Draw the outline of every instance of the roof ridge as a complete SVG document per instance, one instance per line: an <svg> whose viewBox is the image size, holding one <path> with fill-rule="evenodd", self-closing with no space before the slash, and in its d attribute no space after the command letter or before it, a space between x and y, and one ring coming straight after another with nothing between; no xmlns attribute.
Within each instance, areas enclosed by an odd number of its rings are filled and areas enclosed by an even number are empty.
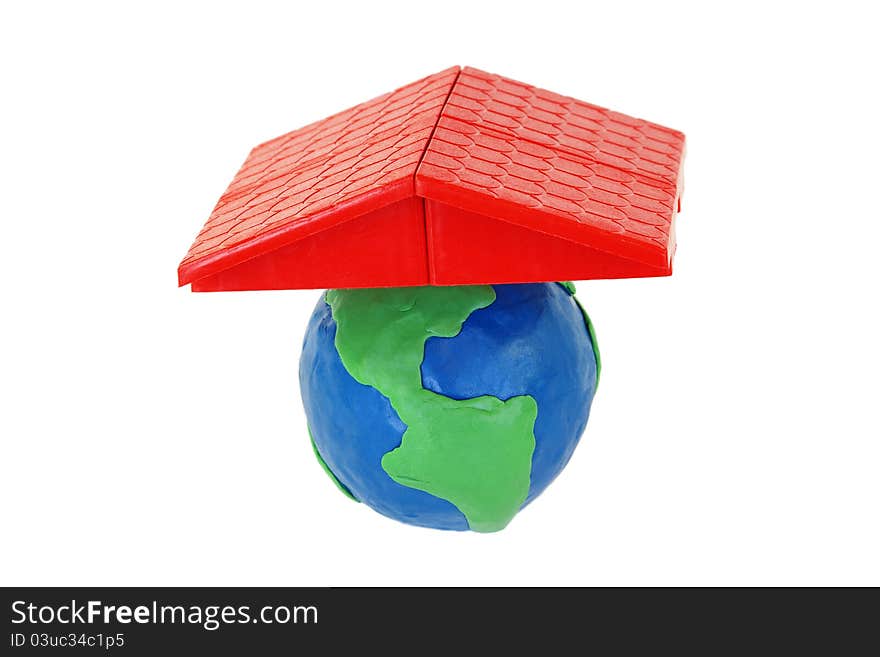
<svg viewBox="0 0 880 657"><path fill-rule="evenodd" d="M437 114L437 117L426 141L425 146L417 162L413 175L413 188L415 189L416 182L418 177L418 173L424 159L432 143L444 111L450 99L463 70L468 67L457 66L448 67L444 72L452 68L457 68L456 76L449 88L446 97Z"/></svg>

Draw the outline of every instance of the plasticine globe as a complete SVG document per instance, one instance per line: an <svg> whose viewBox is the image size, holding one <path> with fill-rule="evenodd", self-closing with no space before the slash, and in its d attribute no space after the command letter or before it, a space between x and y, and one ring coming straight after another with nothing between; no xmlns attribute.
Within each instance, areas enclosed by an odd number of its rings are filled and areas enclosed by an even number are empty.
<svg viewBox="0 0 880 657"><path fill-rule="evenodd" d="M315 455L342 492L389 517L415 525L451 530L497 531L505 527L520 509L538 496L565 467L587 423L601 365L590 322L576 300L571 283L329 290L322 296L310 320L304 340L299 376L304 405Z"/></svg>

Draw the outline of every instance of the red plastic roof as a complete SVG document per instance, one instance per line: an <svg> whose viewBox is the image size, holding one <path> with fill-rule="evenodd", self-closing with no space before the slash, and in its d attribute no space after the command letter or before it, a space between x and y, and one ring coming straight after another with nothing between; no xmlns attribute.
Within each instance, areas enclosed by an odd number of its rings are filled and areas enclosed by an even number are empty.
<svg viewBox="0 0 880 657"><path fill-rule="evenodd" d="M631 262L623 275L660 275L670 273L674 246L673 220L680 197L684 136L679 132L478 70L452 68L254 148L179 267L180 285L209 277L350 220L415 196L579 244ZM472 280L474 284L500 281Z"/></svg>

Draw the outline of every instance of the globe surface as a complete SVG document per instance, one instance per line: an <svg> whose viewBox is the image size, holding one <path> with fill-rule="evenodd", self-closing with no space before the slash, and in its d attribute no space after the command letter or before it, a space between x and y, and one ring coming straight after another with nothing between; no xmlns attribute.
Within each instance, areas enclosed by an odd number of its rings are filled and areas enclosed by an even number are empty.
<svg viewBox="0 0 880 657"><path fill-rule="evenodd" d="M540 494L566 465L586 425L598 379L600 363L591 324L575 298L572 284L539 283L535 284L330 290L319 300L305 333L299 374L304 405L316 456L343 492L387 516L411 524L449 530L498 531L523 507Z"/></svg>

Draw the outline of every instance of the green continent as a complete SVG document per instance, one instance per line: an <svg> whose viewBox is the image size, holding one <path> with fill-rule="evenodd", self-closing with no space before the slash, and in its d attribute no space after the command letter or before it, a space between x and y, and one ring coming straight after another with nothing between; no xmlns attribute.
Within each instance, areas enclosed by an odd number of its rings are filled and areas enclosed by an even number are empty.
<svg viewBox="0 0 880 657"><path fill-rule="evenodd" d="M425 491L451 502L465 515L472 530L486 532L502 530L516 513L526 498L530 483L531 460L535 445L533 429L537 414L537 404L531 396L520 396L504 401L490 395L459 401L422 389L419 403L400 415L408 427L403 436L401 446L384 455L382 468L398 483Z"/></svg>
<svg viewBox="0 0 880 657"><path fill-rule="evenodd" d="M454 337L471 312L495 302L495 292L491 286L457 286L343 290L329 290L325 296L337 325L335 345L345 368L359 382L373 387L386 396L407 427L399 447L384 455L381 465L391 478L403 485L422 490L453 503L464 515L474 531L496 531L505 527L526 499L530 482L531 460L535 445L533 429L538 406L531 396L517 396L504 401L488 395L459 401L423 389L420 373L425 341L431 336Z"/></svg>

